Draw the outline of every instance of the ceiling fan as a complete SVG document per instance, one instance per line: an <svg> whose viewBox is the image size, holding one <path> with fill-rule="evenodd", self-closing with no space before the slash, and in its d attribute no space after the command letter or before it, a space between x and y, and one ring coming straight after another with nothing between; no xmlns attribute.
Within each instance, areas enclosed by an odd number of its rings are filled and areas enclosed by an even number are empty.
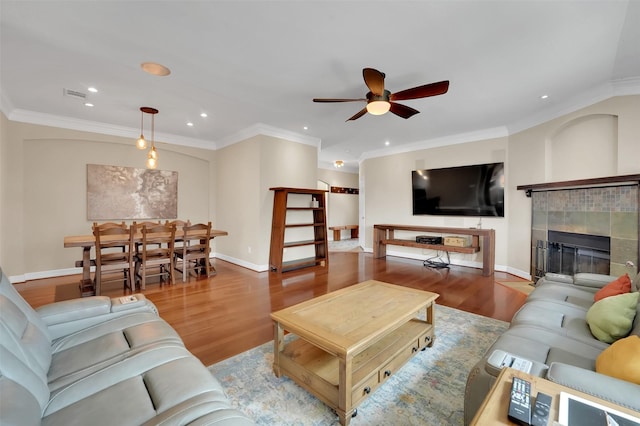
<svg viewBox="0 0 640 426"><path fill-rule="evenodd" d="M314 98L313 101L322 103L343 102L366 101L367 105L360 111L345 121L355 120L361 117L368 112L374 115L381 115L389 111L400 117L407 119L420 112L412 108L395 102L398 101L422 98L440 95L448 92L449 80L424 85L404 90L396 93L392 93L384 88L384 82L385 74L373 68L363 68L363 76L365 83L370 91L366 94L366 98L352 99L318 98Z"/></svg>

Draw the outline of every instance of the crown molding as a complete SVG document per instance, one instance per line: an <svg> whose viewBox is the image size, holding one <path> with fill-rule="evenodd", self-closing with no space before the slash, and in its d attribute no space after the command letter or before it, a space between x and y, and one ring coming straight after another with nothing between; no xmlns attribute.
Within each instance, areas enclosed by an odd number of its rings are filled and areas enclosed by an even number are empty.
<svg viewBox="0 0 640 426"><path fill-rule="evenodd" d="M136 138L140 129L80 119L44 113L12 108L9 99L2 93L0 97L0 105L7 118L12 121L60 128L130 138ZM168 133L156 132L156 142L160 142L209 150L215 150L247 139L254 136L262 135L280 138L303 144L314 146L320 149L321 139L304 135L261 123L257 123L223 139L217 142L175 135Z"/></svg>
<svg viewBox="0 0 640 426"><path fill-rule="evenodd" d="M506 127L498 127L436 138L403 145L392 148L385 148L366 152L361 155L360 160L362 160L399 154L444 146L453 145L483 140L505 137L509 134Z"/></svg>
<svg viewBox="0 0 640 426"><path fill-rule="evenodd" d="M640 77L616 80L595 87L591 90L584 92L580 95L560 104L533 115L523 120L518 121L507 126L510 134L514 134L563 116L593 105L599 102L618 96L627 96L640 94Z"/></svg>
<svg viewBox="0 0 640 426"><path fill-rule="evenodd" d="M139 129L80 119L19 109L13 109L9 114L5 114L9 120L19 122L94 133L116 136L135 139L139 133ZM178 145L198 148L210 150L215 150L216 146L215 142L181 136L166 133L156 132L156 142L163 142Z"/></svg>
<svg viewBox="0 0 640 426"><path fill-rule="evenodd" d="M13 104L10 100L6 95L6 91L1 89L1 86L0 89L0 112L1 110L8 119L9 113L9 112L14 110Z"/></svg>
<svg viewBox="0 0 640 426"><path fill-rule="evenodd" d="M217 148L222 148L248 139L255 136L261 135L279 138L311 146L320 147L321 141L319 138L312 137L261 123L257 123L253 125L241 130L218 141Z"/></svg>

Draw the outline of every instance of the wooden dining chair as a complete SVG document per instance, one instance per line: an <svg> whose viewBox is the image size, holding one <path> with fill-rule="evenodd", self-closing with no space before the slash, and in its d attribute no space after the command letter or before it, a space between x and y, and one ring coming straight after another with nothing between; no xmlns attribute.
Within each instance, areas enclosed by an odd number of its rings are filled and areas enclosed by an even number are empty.
<svg viewBox="0 0 640 426"><path fill-rule="evenodd" d="M175 225L177 231L180 230L186 225L190 226L191 224L190 220L185 220L187 221L177 219L172 221L167 220L165 223L165 224L170 225Z"/></svg>
<svg viewBox="0 0 640 426"><path fill-rule="evenodd" d="M133 275L134 267L134 252L133 243L135 231L135 226L128 227L124 222L120 224L109 222L101 224L94 222L92 229L95 240L96 255L95 290L95 295L100 295L102 285L108 281L104 279L105 273L113 272L117 271L123 274L122 278L110 279L109 282L114 281L123 281L125 290L127 288L134 290L135 284Z"/></svg>
<svg viewBox="0 0 640 426"><path fill-rule="evenodd" d="M141 230L142 240L135 257L136 259L135 271L136 278L140 283L140 289L145 290L147 278L153 276L159 276L162 281L166 275L172 285L175 284L174 273L174 244L176 229L175 225L159 224L152 224L148 226L144 225ZM156 273L150 273L151 270Z"/></svg>
<svg viewBox="0 0 640 426"><path fill-rule="evenodd" d="M132 223L137 227L135 228L139 231L145 226L149 227L154 226L160 225L161 221L158 220L157 222L149 221L144 221L139 223L135 221ZM141 241L135 241L134 243L136 254L140 253L139 252L139 249L142 243Z"/></svg>
<svg viewBox="0 0 640 426"><path fill-rule="evenodd" d="M208 224L201 223L190 225L184 225L181 233L176 233L176 239L182 240L182 246L175 250L175 268L182 273L182 280L186 283L187 274L193 272L202 274L203 269L207 277L210 275L210 246L211 232L212 226L210 221Z"/></svg>

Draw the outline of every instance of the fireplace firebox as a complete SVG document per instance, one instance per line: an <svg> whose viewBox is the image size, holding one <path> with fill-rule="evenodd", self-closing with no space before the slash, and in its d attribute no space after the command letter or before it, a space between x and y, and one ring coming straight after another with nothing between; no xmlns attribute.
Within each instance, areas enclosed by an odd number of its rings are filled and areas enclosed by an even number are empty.
<svg viewBox="0 0 640 426"><path fill-rule="evenodd" d="M571 275L582 272L605 274L610 274L610 237L549 230L546 241L538 240L536 245L535 268L535 274L537 278L542 277L547 272L551 272Z"/></svg>

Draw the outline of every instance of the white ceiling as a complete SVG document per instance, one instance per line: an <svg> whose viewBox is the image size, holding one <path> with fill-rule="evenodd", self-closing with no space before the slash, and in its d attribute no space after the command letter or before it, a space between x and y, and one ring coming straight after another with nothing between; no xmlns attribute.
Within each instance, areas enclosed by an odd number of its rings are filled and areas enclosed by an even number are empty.
<svg viewBox="0 0 640 426"><path fill-rule="evenodd" d="M640 93L640 1L514 1L56 1L1 1L1 107L8 119L138 137L141 105L160 109L156 122L156 140L216 149L257 128L319 143L321 166L340 158L356 169L359 159L416 148L509 134L610 96ZM313 97L360 98L368 91L361 76L363 67L372 67L386 73L386 88L392 92L441 80L451 80L449 92L441 96L401 102L422 112L407 120L389 114L378 116L367 115L353 122L344 121L364 107L364 103L313 104ZM158 77L144 73L139 66L144 61L158 62L172 69L169 77ZM63 88L84 92L95 106L89 109L79 100L63 96ZM99 89L95 95L86 91L90 85Z"/></svg>

